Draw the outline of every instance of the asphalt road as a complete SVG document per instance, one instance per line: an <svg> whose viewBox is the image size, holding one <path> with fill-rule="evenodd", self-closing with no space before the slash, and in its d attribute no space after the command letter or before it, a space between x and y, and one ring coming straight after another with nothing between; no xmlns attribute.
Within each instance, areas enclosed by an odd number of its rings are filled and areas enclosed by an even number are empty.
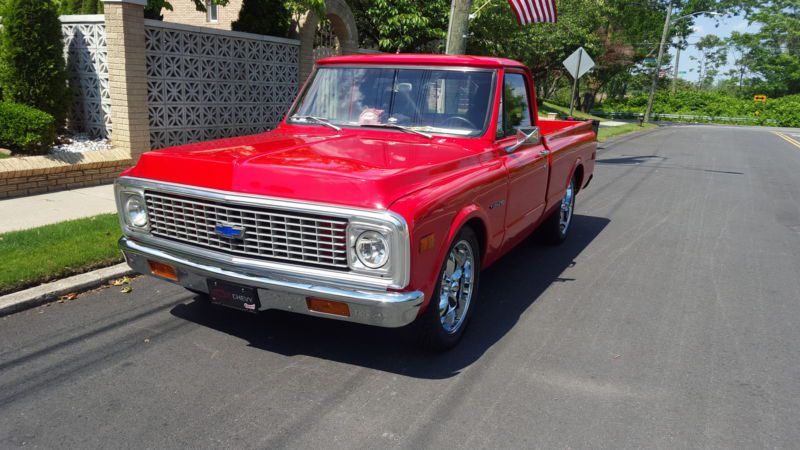
<svg viewBox="0 0 800 450"><path fill-rule="evenodd" d="M672 127L613 143L599 153L596 176L590 188L579 195L573 232L565 245L553 249L531 240L483 274L479 309L460 347L442 356L419 353L403 330L385 330L281 313L252 316L202 305L183 290L149 278L134 281L131 295L110 287L72 300L0 319L0 448L147 448L200 447L409 448L697 448L798 448L800 433L800 150L768 130L715 127Z"/></svg>

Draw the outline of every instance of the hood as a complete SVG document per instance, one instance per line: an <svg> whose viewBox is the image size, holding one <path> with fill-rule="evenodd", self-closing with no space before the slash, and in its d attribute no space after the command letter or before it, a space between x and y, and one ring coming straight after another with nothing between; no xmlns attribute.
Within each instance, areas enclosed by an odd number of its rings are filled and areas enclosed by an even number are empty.
<svg viewBox="0 0 800 450"><path fill-rule="evenodd" d="M445 139L435 138L431 140L418 136L382 131L342 130L342 134L302 135L279 130L267 133L187 145L144 153L135 167L123 175L227 191L358 207L384 209L401 197L456 173L479 165L477 153Z"/></svg>

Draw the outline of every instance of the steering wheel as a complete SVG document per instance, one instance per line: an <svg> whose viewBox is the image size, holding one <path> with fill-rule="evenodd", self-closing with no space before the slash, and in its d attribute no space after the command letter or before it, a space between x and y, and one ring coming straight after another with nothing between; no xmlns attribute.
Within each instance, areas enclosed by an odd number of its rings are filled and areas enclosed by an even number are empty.
<svg viewBox="0 0 800 450"><path fill-rule="evenodd" d="M469 120L463 117L459 116L453 116L444 120L441 125L444 126L451 122L458 122L453 124L458 127L460 124L466 125L469 128L474 129L478 128Z"/></svg>

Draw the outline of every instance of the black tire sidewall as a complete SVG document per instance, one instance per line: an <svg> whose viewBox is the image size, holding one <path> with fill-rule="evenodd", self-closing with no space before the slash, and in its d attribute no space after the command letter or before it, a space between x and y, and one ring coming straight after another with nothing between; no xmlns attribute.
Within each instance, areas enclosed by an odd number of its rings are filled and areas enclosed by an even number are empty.
<svg viewBox="0 0 800 450"><path fill-rule="evenodd" d="M422 345L432 350L441 351L454 347L460 340L469 324L479 293L481 258L481 249L475 232L470 227L464 227L457 235L450 244L437 274L437 282L426 310L420 318ZM438 305L442 274L446 268L447 259L454 246L462 240L468 242L472 249L474 259L473 276L474 276L472 297L463 322L455 333L447 333L443 328L440 321Z"/></svg>

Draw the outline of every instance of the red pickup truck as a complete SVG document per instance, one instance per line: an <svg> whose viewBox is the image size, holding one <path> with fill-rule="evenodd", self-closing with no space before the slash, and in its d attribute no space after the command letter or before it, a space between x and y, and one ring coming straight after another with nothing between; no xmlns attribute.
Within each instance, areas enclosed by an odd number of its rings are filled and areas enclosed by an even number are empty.
<svg viewBox="0 0 800 450"><path fill-rule="evenodd" d="M124 236L119 243L129 265L138 272L174 282L216 303L252 312L274 309L386 327L400 327L414 323L423 342L434 349L454 347L464 331L477 298L480 273L541 226L551 241L561 243L569 232L576 196L592 179L596 150L593 123L538 119L533 78L526 66L511 60L487 57L424 55L368 55L321 59L284 121L274 130L263 134L198 143L148 152L116 181L116 195Z"/></svg>

